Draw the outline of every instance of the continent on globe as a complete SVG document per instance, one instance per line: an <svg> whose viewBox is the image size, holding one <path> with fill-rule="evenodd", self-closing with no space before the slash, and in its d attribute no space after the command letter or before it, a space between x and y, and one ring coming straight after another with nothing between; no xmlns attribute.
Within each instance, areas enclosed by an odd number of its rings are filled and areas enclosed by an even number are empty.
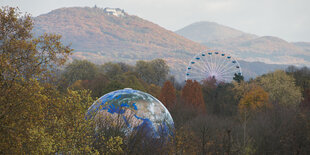
<svg viewBox="0 0 310 155"><path fill-rule="evenodd" d="M96 101L93 104L88 110L86 116L87 120L93 119L100 124L106 128L112 128L116 126L121 127L123 132L129 134L133 131L138 131L142 130L146 131L146 136L154 138L167 137L168 135L172 135L172 131L174 127L173 120L169 112L163 104L157 99L151 95L144 92L138 90L134 90L130 88L125 88L125 89L113 91L101 97Z"/></svg>

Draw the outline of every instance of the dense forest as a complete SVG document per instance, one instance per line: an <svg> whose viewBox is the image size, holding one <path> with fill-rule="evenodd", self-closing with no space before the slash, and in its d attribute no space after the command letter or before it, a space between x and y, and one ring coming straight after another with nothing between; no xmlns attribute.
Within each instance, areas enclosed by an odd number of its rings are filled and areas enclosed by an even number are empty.
<svg viewBox="0 0 310 155"><path fill-rule="evenodd" d="M54 34L45 34L35 38L31 32L34 23L28 14L21 14L17 8L3 7L0 11L0 117L0 154L310 154L310 69L306 67L300 68L291 66L284 70L278 70L247 81L237 75L231 83L222 83L211 78L200 82L189 80L180 84L169 72L169 67L163 59L156 59L149 61L137 61L135 65L129 65L125 63L107 63L100 65L84 60L67 61L73 50L68 46L62 44L60 35ZM117 125L112 127L100 126L100 122L85 119L85 114L88 108L96 99L109 92L128 87L146 92L159 99L167 108L171 114L174 121L174 135L164 139L145 138L143 132L138 131L127 135L120 131L121 126Z"/></svg>

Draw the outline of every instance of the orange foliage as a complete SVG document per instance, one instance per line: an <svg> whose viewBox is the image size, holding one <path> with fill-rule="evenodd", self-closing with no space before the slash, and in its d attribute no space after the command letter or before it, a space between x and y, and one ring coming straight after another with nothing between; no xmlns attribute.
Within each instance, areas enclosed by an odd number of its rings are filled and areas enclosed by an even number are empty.
<svg viewBox="0 0 310 155"><path fill-rule="evenodd" d="M263 90L264 89L259 86L255 85L250 89L250 91L246 93L240 101L239 105L239 109L242 111L255 111L261 109L261 108L271 106L268 104L269 96L268 98L268 93Z"/></svg>
<svg viewBox="0 0 310 155"><path fill-rule="evenodd" d="M176 100L176 91L172 83L173 82L167 81L166 81L163 86L160 93L159 100L169 109L173 108L175 104Z"/></svg>
<svg viewBox="0 0 310 155"><path fill-rule="evenodd" d="M206 109L203 97L202 90L201 86L200 85L197 81L187 80L185 85L182 90L182 94L181 96L183 100L184 100L186 104L193 106L199 110L201 112L205 113L206 111Z"/></svg>

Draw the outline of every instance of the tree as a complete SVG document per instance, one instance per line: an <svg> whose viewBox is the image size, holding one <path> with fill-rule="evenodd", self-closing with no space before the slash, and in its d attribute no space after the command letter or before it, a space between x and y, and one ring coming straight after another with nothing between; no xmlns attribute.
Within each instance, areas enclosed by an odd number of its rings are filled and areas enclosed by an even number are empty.
<svg viewBox="0 0 310 155"><path fill-rule="evenodd" d="M154 84L150 84L148 87L147 92L148 93L157 98L159 98L161 89L160 86L158 86Z"/></svg>
<svg viewBox="0 0 310 155"><path fill-rule="evenodd" d="M92 95L94 98L99 97L101 97L103 94L104 96L105 88L109 83L110 81L108 77L101 73L99 73L91 80L83 80L81 83L83 87L82 88L91 90L92 91Z"/></svg>
<svg viewBox="0 0 310 155"><path fill-rule="evenodd" d="M240 74L235 73L233 79L235 81L239 83L242 81L244 81L244 76Z"/></svg>
<svg viewBox="0 0 310 155"><path fill-rule="evenodd" d="M214 78L208 78L204 80L203 81L202 88L204 100L207 107L208 112L213 113L219 114L220 108L218 102L217 103L218 94L216 88L217 90L217 86L216 79Z"/></svg>
<svg viewBox="0 0 310 155"><path fill-rule="evenodd" d="M302 96L300 88L295 85L295 79L291 76L287 75L284 71L278 70L276 72L270 73L267 74L257 78L256 83L260 86L269 94L269 98L271 102L275 104L288 105L297 105L301 102Z"/></svg>
<svg viewBox="0 0 310 155"><path fill-rule="evenodd" d="M47 133L44 121L47 113L42 109L46 109L47 103L51 101L48 90L53 90L47 82L51 80L53 76L52 74L60 65L64 64L68 56L72 50L68 46L64 46L60 41L61 36L46 34L37 38L33 38L31 32L33 25L31 18L28 14L22 15L17 8L3 7L0 11L0 99L0 133L1 137L0 144L0 154L22 154L26 152L33 154L47 154L53 152L53 137Z"/></svg>
<svg viewBox="0 0 310 155"><path fill-rule="evenodd" d="M91 80L96 76L97 70L96 65L86 60L74 60L73 62L66 66L66 67L63 74L64 79L68 82L69 86L78 80Z"/></svg>
<svg viewBox="0 0 310 155"><path fill-rule="evenodd" d="M115 78L123 73L122 68L120 64L112 63L113 62L109 62L107 63L106 63L101 66L100 65L100 70L101 72L112 80L113 78L115 81ZM125 71L125 68L123 65L124 69Z"/></svg>
<svg viewBox="0 0 310 155"><path fill-rule="evenodd" d="M163 86L160 93L159 100L169 109L173 108L175 106L176 100L176 91L172 83L173 82L167 81L166 81Z"/></svg>
<svg viewBox="0 0 310 155"><path fill-rule="evenodd" d="M302 106L307 108L310 109L310 88L309 88L305 90L304 93L304 98L302 102Z"/></svg>
<svg viewBox="0 0 310 155"><path fill-rule="evenodd" d="M139 80L134 72L127 72L123 74L122 74L119 79L119 80L122 84L125 87L139 90L144 91L146 91L145 84L146 86L145 82L140 79Z"/></svg>
<svg viewBox="0 0 310 155"><path fill-rule="evenodd" d="M165 82L168 77L169 69L169 67L163 59L155 59L150 62L152 67L153 68L154 68L155 83L153 84L161 85Z"/></svg>
<svg viewBox="0 0 310 155"><path fill-rule="evenodd" d="M32 78L36 78L42 80L47 80L51 75L57 68L57 66L64 64L68 56L72 50L68 46L64 46L60 41L61 36L57 35L45 34L37 38L33 38L31 32L33 25L31 18L28 14L22 15L20 14L18 9L5 7L0 10L0 18L1 22L0 29L0 72L0 80L5 81L1 86L3 88L9 88L11 83L12 82L17 81L21 78L28 80Z"/></svg>
<svg viewBox="0 0 310 155"><path fill-rule="evenodd" d="M299 86L303 95L302 106L305 107L310 107L310 73L310 69L306 67L298 68L293 66L289 66L286 70L286 72L290 75L291 75L295 78L296 82L296 86Z"/></svg>
<svg viewBox="0 0 310 155"><path fill-rule="evenodd" d="M212 78L210 78L203 81L202 86L203 95L206 106L208 113L211 113L217 115L227 116L231 116L237 113L237 106L239 101L235 99L236 94L234 90L233 89L233 85L229 83L221 83L217 84L216 79Z"/></svg>
<svg viewBox="0 0 310 155"><path fill-rule="evenodd" d="M246 149L248 141L246 134L247 130L246 132L248 121L248 120L252 114L258 111L264 107L267 107L268 105L268 93L263 90L260 86L255 86L251 88L249 92L245 93L245 95L241 99L239 105L238 104L240 115L241 113L241 118L243 126L243 148L245 152L246 150L244 149Z"/></svg>
<svg viewBox="0 0 310 155"><path fill-rule="evenodd" d="M53 144L53 154L65 154L69 153L76 154L87 154L96 152L91 144L94 142L93 136L95 135L95 125L94 121L89 121L85 119L85 112L90 106L94 101L91 96L90 92L85 90L71 91L73 90L67 90L64 95L60 94L55 94L54 98L47 105L46 109L43 110L49 114L45 116L46 123L45 121L44 124L47 133L52 136ZM37 147L39 149L45 149Z"/></svg>
<svg viewBox="0 0 310 155"><path fill-rule="evenodd" d="M241 99L239 105L239 110L242 111L255 111L261 109L262 107L266 107L269 106L268 103L268 93L263 90L260 86L255 86L251 88L249 92L245 93L245 95Z"/></svg>
<svg viewBox="0 0 310 155"><path fill-rule="evenodd" d="M61 36L45 34L37 38L33 38L31 34L32 26L31 16L27 15L21 16L16 8L3 7L0 11L0 66L0 142L0 154L64 154L68 153L77 154L82 154L95 153L91 145L94 126L89 122L84 119L85 111L93 101L90 97L88 92L84 91L80 92L73 91L59 92L54 84L49 82L54 81L54 72L59 67L65 63L67 57L72 50L68 46L64 46L60 41Z"/></svg>
<svg viewBox="0 0 310 155"><path fill-rule="evenodd" d="M198 111L201 112L205 113L206 111L205 103L204 102L202 93L202 89L200 85L197 81L192 82L192 80L187 80L185 86L183 87L181 96L185 103L196 108L197 108Z"/></svg>
<svg viewBox="0 0 310 155"><path fill-rule="evenodd" d="M133 72L134 70L134 66L132 66L122 62L118 62L120 63L116 63L121 67L122 72L125 72L123 73L128 72Z"/></svg>
<svg viewBox="0 0 310 155"><path fill-rule="evenodd" d="M135 69L138 74L142 80L143 80L149 84L161 85L167 79L169 71L169 68L165 61L161 59L156 59L149 62L143 61L138 61L137 60Z"/></svg>

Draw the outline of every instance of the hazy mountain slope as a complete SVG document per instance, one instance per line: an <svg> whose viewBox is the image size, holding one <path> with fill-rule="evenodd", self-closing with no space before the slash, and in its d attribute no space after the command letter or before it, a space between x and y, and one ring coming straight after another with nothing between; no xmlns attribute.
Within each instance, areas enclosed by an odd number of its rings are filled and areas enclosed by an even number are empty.
<svg viewBox="0 0 310 155"><path fill-rule="evenodd" d="M220 42L218 41L225 42L239 42L241 41L253 39L258 37L258 36L250 34L245 33L235 29L222 25L212 22L208 22L204 21L206 22L200 22L194 23L183 28L177 31L176 32L176 33L194 41L202 43L203 42Z"/></svg>
<svg viewBox="0 0 310 155"><path fill-rule="evenodd" d="M166 57L168 52L172 51L176 54L180 51L187 53L194 53L205 48L201 45L176 34L148 21L142 19L136 16L127 15L123 17L119 17L111 15L107 15L101 8L77 7L73 8L63 8L55 10L47 14L41 15L35 18L35 23L34 32L37 34L41 34L45 32L62 34L64 42L71 43L76 52L93 52L89 55L95 54L99 57L104 55L103 59L112 60L108 58L114 58L118 57L128 59L150 59L153 57ZM170 56L173 53L169 53Z"/></svg>
<svg viewBox="0 0 310 155"><path fill-rule="evenodd" d="M96 63L104 63L110 61L117 62L134 63L138 60L148 60L158 58L162 58L166 60L170 67L172 73L179 81L184 80L186 67L191 58L197 53L206 48L200 44L187 39L173 32L164 29L164 28L135 16L127 15L120 17L105 14L103 9L84 7L86 8L75 7L73 8L66 8L58 9L46 14L34 18L35 23L34 30L35 35L39 35L45 33L54 33L62 35L63 42L68 43L72 43L72 47L75 51L71 58L78 59L87 59ZM269 71L283 67L276 65L267 65L263 63L251 63L240 61L246 79L260 75ZM241 39L242 41L252 39L257 37L253 35L244 35L240 32L235 30L229 34ZM221 39L221 36L228 36L223 40L229 41L232 37L221 32L221 35L214 35L214 38Z"/></svg>
<svg viewBox="0 0 310 155"><path fill-rule="evenodd" d="M259 37L255 35L248 34L231 28L214 23L208 22L197 22L175 32L187 38L199 41L200 42L208 47L225 51L234 55L238 58L249 61L259 61L272 64L282 64L305 65L310 65L310 52L308 52L303 48L276 37L268 36Z"/></svg>
<svg viewBox="0 0 310 155"><path fill-rule="evenodd" d="M301 48L305 51L310 53L310 42L294 42L291 44L295 44L294 45Z"/></svg>

